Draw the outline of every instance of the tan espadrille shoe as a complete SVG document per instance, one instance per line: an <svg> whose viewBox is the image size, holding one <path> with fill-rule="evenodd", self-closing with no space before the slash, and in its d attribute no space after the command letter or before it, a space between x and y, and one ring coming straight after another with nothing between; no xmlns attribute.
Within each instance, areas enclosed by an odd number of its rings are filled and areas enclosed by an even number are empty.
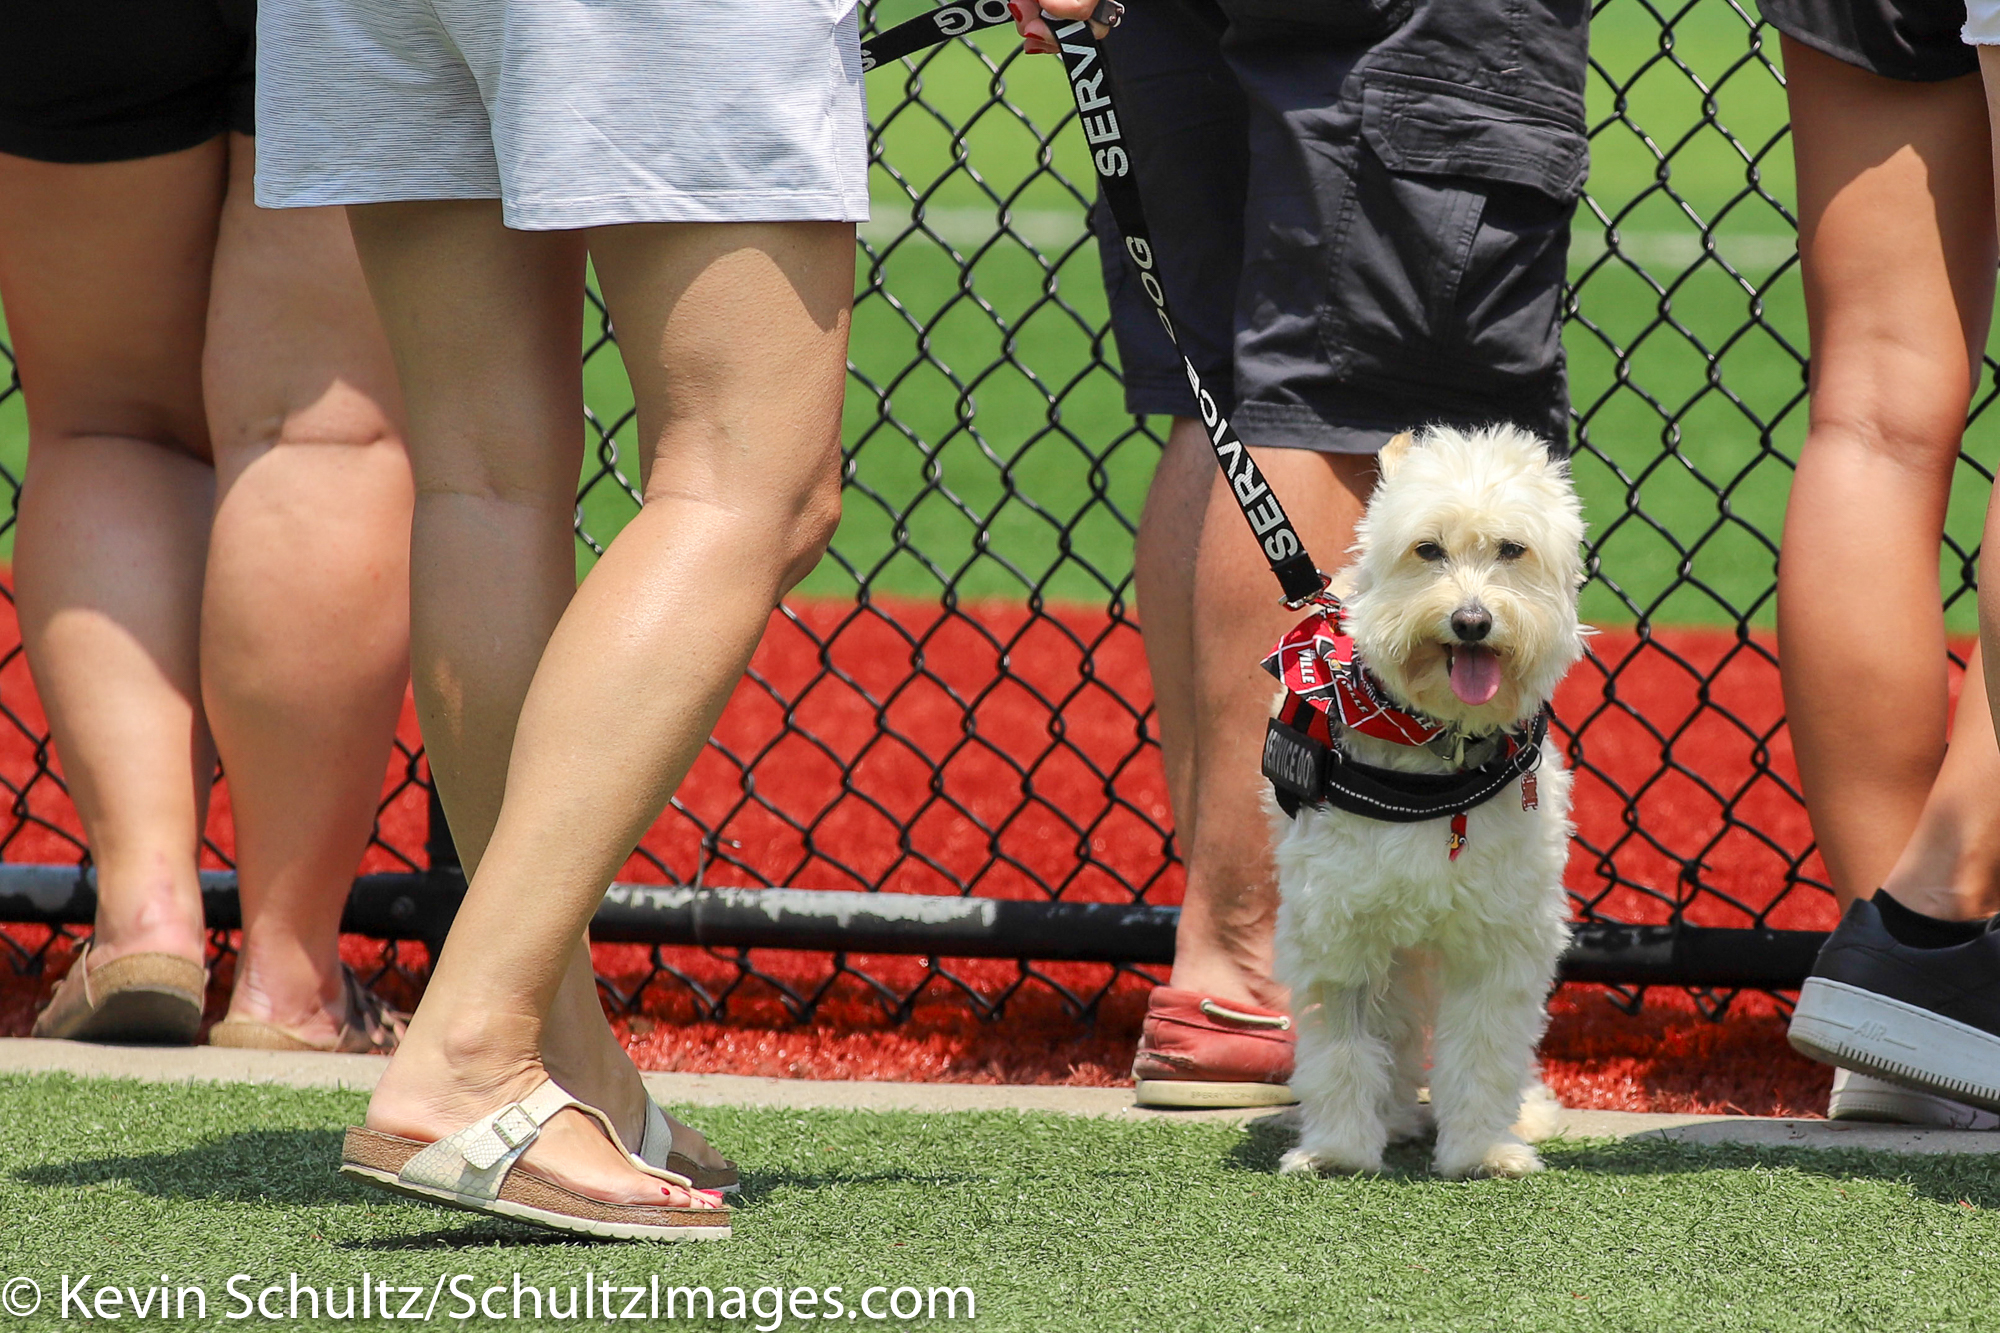
<svg viewBox="0 0 2000 1333"><path fill-rule="evenodd" d="M516 1165L551 1117L572 1107L594 1118L619 1151L630 1154L606 1114L572 1097L552 1080L546 1080L526 1098L503 1107L443 1139L428 1144L359 1127L346 1130L341 1174L414 1199L527 1222L569 1233L613 1239L689 1240L730 1238L732 1210L697 1193L691 1206L620 1204L590 1198ZM668 1183L691 1189L688 1178L636 1162L637 1168Z"/></svg>
<svg viewBox="0 0 2000 1333"><path fill-rule="evenodd" d="M175 955L153 952L124 955L93 967L89 962L90 946L87 942L78 952L70 968L35 1021L31 1033L33 1037L115 1043L192 1045L202 1017L208 975L202 965Z"/></svg>
<svg viewBox="0 0 2000 1333"><path fill-rule="evenodd" d="M342 965L346 1017L332 1041L310 1041L291 1030L257 1020L226 1017L211 1028L208 1039L209 1045L230 1048L392 1055L407 1027L409 1017L366 987L352 969Z"/></svg>

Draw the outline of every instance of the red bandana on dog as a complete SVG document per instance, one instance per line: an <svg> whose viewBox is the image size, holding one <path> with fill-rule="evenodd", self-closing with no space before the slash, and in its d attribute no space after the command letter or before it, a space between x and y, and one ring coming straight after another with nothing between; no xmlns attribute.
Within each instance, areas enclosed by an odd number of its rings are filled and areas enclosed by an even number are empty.
<svg viewBox="0 0 2000 1333"><path fill-rule="evenodd" d="M1287 634L1262 664L1295 697L1311 704L1310 734L1330 744L1330 719L1341 728L1395 743L1422 747L1446 732L1446 726L1396 706L1356 657L1353 638L1343 629L1341 604L1330 596Z"/></svg>
<svg viewBox="0 0 2000 1333"><path fill-rule="evenodd" d="M1449 726L1397 706L1357 656L1352 636L1345 631L1340 602L1329 593L1316 600L1312 611L1284 637L1262 664L1287 690L1277 720L1332 749L1336 730L1356 732L1393 743L1438 750L1432 743L1448 736ZM1448 856L1455 861L1466 843L1467 823L1465 810L1453 812L1449 827ZM1535 775L1530 771L1520 776L1523 810L1538 808ZM1521 740L1511 735L1504 737L1504 752L1510 756L1521 750ZM1462 739L1456 750L1461 767L1465 764Z"/></svg>

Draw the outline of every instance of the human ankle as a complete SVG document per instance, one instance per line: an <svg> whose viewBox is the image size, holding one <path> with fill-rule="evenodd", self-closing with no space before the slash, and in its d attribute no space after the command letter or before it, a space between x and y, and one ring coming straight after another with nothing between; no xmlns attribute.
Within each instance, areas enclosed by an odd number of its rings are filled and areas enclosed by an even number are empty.
<svg viewBox="0 0 2000 1333"><path fill-rule="evenodd" d="M642 1080L630 1057L613 1043L589 1043L581 1053L562 1043L553 1043L543 1051L543 1063L550 1077L572 1094L611 1115L621 1134L629 1137L644 1130L646 1104L649 1099Z"/></svg>
<svg viewBox="0 0 2000 1333"><path fill-rule="evenodd" d="M1195 967L1184 968L1177 963L1167 984L1174 989L1191 991L1223 1002L1246 1003L1255 1007L1279 1011L1288 1010L1289 998L1285 988L1269 976L1237 968Z"/></svg>
<svg viewBox="0 0 2000 1333"><path fill-rule="evenodd" d="M230 1007L230 1016L262 1022L303 1033L325 1028L325 1036L337 1031L347 1018L345 990L338 953L333 953L330 966L295 948L277 949L260 947L254 939L246 938L238 959Z"/></svg>
<svg viewBox="0 0 2000 1333"><path fill-rule="evenodd" d="M489 1055L477 1060L462 1055L456 1059L425 1042L406 1039L397 1050L371 1096L365 1123L371 1128L419 1138L448 1133L532 1092L546 1076L538 1061L500 1058Z"/></svg>
<svg viewBox="0 0 2000 1333"><path fill-rule="evenodd" d="M204 964L206 960L206 936L200 925L175 925L163 922L145 924L101 925L94 929L90 940L91 966L96 967L119 957L150 953L167 954Z"/></svg>
<svg viewBox="0 0 2000 1333"><path fill-rule="evenodd" d="M1873 901L1887 931L1900 942L1910 947L1931 949L1952 947L1969 942L1986 932L1987 916L1942 915L1937 908L1952 911L1959 904L1949 896L1941 903L1936 895L1918 895L1903 889L1893 893L1885 886L1873 895ZM1918 898L1921 905L1912 905L1906 897Z"/></svg>
<svg viewBox="0 0 2000 1333"><path fill-rule="evenodd" d="M402 1040L384 1078L384 1086L448 1100L510 1099L523 1094L548 1075L538 1055L538 1032L530 1019L473 1012L463 1015L420 1011Z"/></svg>

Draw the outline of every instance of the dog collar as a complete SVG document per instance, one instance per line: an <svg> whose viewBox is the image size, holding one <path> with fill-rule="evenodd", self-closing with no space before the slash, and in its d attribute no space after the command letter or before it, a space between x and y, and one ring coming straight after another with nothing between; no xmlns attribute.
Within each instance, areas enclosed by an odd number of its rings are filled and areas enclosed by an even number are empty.
<svg viewBox="0 0 2000 1333"><path fill-rule="evenodd" d="M1344 624L1344 609L1336 596L1323 592L1310 613L1282 638L1261 665L1287 689L1286 712L1299 714L1321 741L1331 745L1336 734L1351 731L1396 744L1426 748L1458 769L1476 768L1503 756L1519 739L1503 731L1474 737L1456 726L1397 705L1364 662Z"/></svg>
<svg viewBox="0 0 2000 1333"><path fill-rule="evenodd" d="M1267 730L1262 768L1283 811L1294 818L1301 805L1328 806L1387 822L1416 822L1450 816L1449 857L1455 861L1466 840L1466 814L1520 778L1524 810L1537 808L1535 776L1548 723L1546 709L1522 732L1499 732L1479 737L1395 704L1363 663L1344 624L1339 600L1326 593L1307 617L1286 634L1262 665L1284 685L1285 697ZM1413 773L1361 764L1347 757L1335 741L1346 730L1414 748L1427 748L1458 770L1448 775Z"/></svg>

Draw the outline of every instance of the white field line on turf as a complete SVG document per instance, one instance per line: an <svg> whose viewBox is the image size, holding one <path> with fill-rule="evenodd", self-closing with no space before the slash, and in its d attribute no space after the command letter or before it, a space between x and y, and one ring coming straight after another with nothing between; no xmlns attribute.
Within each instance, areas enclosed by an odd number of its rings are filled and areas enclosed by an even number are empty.
<svg viewBox="0 0 2000 1333"><path fill-rule="evenodd" d="M1702 254L1701 238L1694 230L1620 230L1618 251L1644 268L1677 271L1694 263ZM1022 241L1044 251L1064 249L1085 237L1085 224L1081 211L1021 208L1007 213L1008 229ZM966 251L988 242L1000 229L1001 212L992 208L934 207L924 210L924 226L950 246ZM1742 272L1768 272L1793 257L1796 239L1789 233L1725 232L1715 240L1720 255ZM909 208L890 202L876 202L873 219L859 228L864 241L879 248L911 230L915 223ZM1579 226L1572 237L1570 267L1582 267L1598 259L1608 247L1602 229ZM931 237L917 231L903 244L935 244Z"/></svg>

